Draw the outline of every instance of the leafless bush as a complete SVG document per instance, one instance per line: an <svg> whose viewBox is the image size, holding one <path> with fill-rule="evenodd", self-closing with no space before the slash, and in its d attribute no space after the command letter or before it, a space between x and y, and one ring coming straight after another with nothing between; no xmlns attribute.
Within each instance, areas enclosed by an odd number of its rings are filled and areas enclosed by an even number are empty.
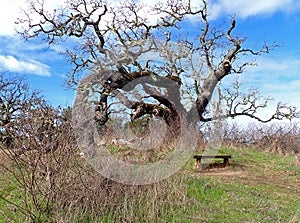
<svg viewBox="0 0 300 223"><path fill-rule="evenodd" d="M252 123L247 126L240 126L235 123L228 125L224 134L224 144L228 146L248 146L263 150L277 153L282 154L295 154L300 153L300 127L298 122L289 123L274 123L269 125L265 124Z"/></svg>
<svg viewBox="0 0 300 223"><path fill-rule="evenodd" d="M35 97L33 102L25 100L15 116L14 121L2 126L2 134L11 141L1 141L0 146L1 153L11 160L1 164L5 174L20 190L22 195L11 200L22 200L21 204L15 203L18 210L22 212L33 220L40 221L47 216L51 215L56 201L60 199L61 191L66 189L67 184L61 187L66 181L66 175L69 174L70 165L75 161L74 159L77 149L69 121L65 120L67 112L52 108L39 99ZM8 198L1 197L6 200Z"/></svg>
<svg viewBox="0 0 300 223"><path fill-rule="evenodd" d="M260 135L261 137L257 139L255 143L254 144L256 148L264 149L268 151L275 152L281 154L295 154L300 153L300 134L299 123L294 123L296 124L284 125L270 125L264 128L263 127L256 129L256 133Z"/></svg>
<svg viewBox="0 0 300 223"><path fill-rule="evenodd" d="M22 213L26 219L36 222L47 222L53 220L64 222L83 222L88 219L92 219L115 222L139 222L147 220L154 222L158 221L163 214L167 212L175 214L175 210L190 203L186 193L185 177L181 174L155 184L143 186L128 186L117 183L103 177L98 173L79 155L80 151L76 142L71 124L71 109L54 108L47 104L39 94L35 93L29 94L28 90L20 79L2 81L1 89L1 137L10 140L0 140L0 153L3 158L0 163L1 173L15 188L13 193L4 190L0 197L9 204L5 211L8 221L18 219L11 219L15 212ZM14 88L18 94L10 94ZM154 130L153 134L159 134ZM9 99L13 99L14 103Z"/></svg>

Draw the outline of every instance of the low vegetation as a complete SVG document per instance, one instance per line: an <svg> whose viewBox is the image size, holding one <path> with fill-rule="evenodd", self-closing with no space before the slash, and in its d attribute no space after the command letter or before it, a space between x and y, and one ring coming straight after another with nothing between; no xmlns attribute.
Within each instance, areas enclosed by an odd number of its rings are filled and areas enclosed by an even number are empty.
<svg viewBox="0 0 300 223"><path fill-rule="evenodd" d="M232 154L231 166L226 169L213 169L199 172L193 169L193 162L192 158L183 169L174 176L156 184L145 186L125 186L108 181L104 184L103 179L91 170L82 174L82 183L78 181L77 193L74 189L74 185L69 184L56 192L60 195L51 203L51 211L46 212L41 208L36 208L34 201L24 201L24 197L28 197L28 191L16 177L2 170L0 175L1 183L1 199L0 203L1 213L0 222L129 222L300 222L300 168L299 157L295 155L284 156L248 148L229 148L219 151L223 153ZM46 209L48 200L44 200L42 203ZM71 187L74 195L68 194ZM7 166L9 161L3 159ZM61 199L68 199L63 203ZM74 169L78 167L69 166Z"/></svg>

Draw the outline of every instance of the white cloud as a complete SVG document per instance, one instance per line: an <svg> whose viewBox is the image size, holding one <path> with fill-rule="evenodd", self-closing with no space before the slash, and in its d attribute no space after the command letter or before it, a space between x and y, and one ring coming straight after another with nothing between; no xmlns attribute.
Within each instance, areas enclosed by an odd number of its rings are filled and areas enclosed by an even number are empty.
<svg viewBox="0 0 300 223"><path fill-rule="evenodd" d="M12 36L16 34L15 31L16 26L15 23L17 19L21 16L21 9L26 9L26 1L22 0L0 0L0 27L1 27L0 31L0 35L5 35ZM46 6L48 10L50 10L60 5L61 5L62 1L60 0L50 0L46 1Z"/></svg>
<svg viewBox="0 0 300 223"><path fill-rule="evenodd" d="M298 0L233 0L207 0L210 2L209 6L210 8L209 13L211 13L212 18L216 18L222 15L236 14L240 17L245 18L249 16L261 14L268 14L273 13L276 11L289 11L294 10L300 8L300 4ZM27 9L26 1L22 0L0 0L0 35L7 35L11 36L15 34L16 22L17 18L21 16L21 9ZM61 0L46 0L45 3L45 8L49 11L62 5L63 1ZM154 6L153 5L158 2L160 0L154 0L150 2L147 0L141 0L138 2ZM147 16L150 21L156 21L158 15L154 15L147 13ZM193 6L200 6L201 2L197 0L191 0ZM112 1L109 3L113 4L117 1Z"/></svg>
<svg viewBox="0 0 300 223"><path fill-rule="evenodd" d="M271 14L277 11L287 12L298 9L300 8L299 0L241 0L222 0L214 1L212 0L210 6L210 12L212 18L216 18L223 15L235 14L239 17L244 18L251 16L258 15L264 15Z"/></svg>
<svg viewBox="0 0 300 223"><path fill-rule="evenodd" d="M14 23L17 16L17 14L21 11L15 7L24 1L18 0L20 1L14 0L9 1L5 0L0 0L0 25L1 29L0 31L0 35L13 35L14 33L14 29L15 25Z"/></svg>
<svg viewBox="0 0 300 223"><path fill-rule="evenodd" d="M254 81L256 80L261 81L259 80L267 81L264 79L275 80L279 79L290 80L294 80L295 78L300 76L300 59L296 56L292 58L290 57L281 58L279 57L262 57L258 58L257 62L258 66L250 67L245 72L247 77L246 78Z"/></svg>
<svg viewBox="0 0 300 223"><path fill-rule="evenodd" d="M276 57L268 57L264 58L259 58L257 62L259 66L250 68L246 70L240 78L240 80L250 87L254 87L259 89L261 94L265 96L271 96L276 102L280 101L289 103L299 108L300 110L300 103L299 99L300 95L300 58L294 57L293 58L287 57L283 59Z"/></svg>
<svg viewBox="0 0 300 223"><path fill-rule="evenodd" d="M26 60L28 61L23 60L19 60L14 57L15 56L7 55L9 56L0 55L0 68L7 70L11 72L27 73L42 76L51 76L50 71L50 67L47 65L34 60Z"/></svg>

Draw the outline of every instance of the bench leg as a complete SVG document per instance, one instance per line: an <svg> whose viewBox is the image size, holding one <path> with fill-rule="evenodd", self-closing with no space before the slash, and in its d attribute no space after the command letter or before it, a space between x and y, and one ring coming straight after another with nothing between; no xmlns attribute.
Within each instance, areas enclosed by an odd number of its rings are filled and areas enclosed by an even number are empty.
<svg viewBox="0 0 300 223"><path fill-rule="evenodd" d="M201 160L202 159L196 159L196 163L195 164L196 168L201 170L202 169Z"/></svg>
<svg viewBox="0 0 300 223"><path fill-rule="evenodd" d="M229 158L224 158L224 165L225 167L229 167Z"/></svg>

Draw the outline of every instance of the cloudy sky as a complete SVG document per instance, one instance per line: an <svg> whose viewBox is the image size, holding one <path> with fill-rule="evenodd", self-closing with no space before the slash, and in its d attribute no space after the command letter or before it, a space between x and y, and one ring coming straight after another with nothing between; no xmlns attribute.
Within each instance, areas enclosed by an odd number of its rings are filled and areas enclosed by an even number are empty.
<svg viewBox="0 0 300 223"><path fill-rule="evenodd" d="M278 101L288 102L300 108L300 45L299 41L300 31L300 0L210 0L210 10L211 16L210 18L216 22L221 22L228 18L229 15L235 14L237 19L237 27L235 31L239 35L247 37L247 45L252 46L258 46L263 45L265 41L275 41L282 43L282 47L272 52L257 59L258 66L249 69L240 77L247 85L259 88L264 95L270 95ZM63 83L65 74L70 71L70 68L64 59L56 48L51 48L39 41L24 42L15 32L15 24L16 18L20 16L20 7L24 7L26 1L22 0L0 0L0 70L5 72L6 75L18 73L24 74L33 87L42 90L47 99L52 103L56 105L63 105L72 104L74 97L73 92L64 90ZM49 8L57 7L63 0L47 0Z"/></svg>

